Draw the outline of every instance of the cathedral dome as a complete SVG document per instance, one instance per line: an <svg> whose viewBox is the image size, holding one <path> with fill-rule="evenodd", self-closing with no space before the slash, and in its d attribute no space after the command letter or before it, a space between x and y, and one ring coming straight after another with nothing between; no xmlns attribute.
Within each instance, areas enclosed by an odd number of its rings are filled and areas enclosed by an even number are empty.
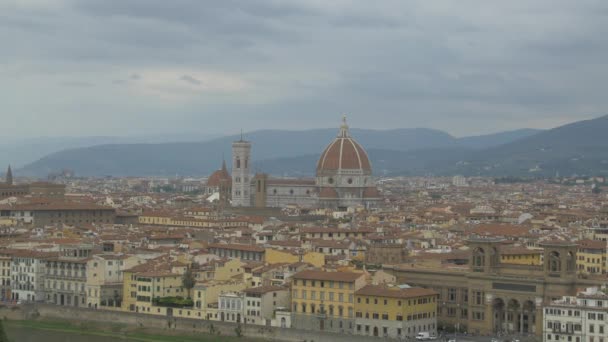
<svg viewBox="0 0 608 342"><path fill-rule="evenodd" d="M348 126L344 117L339 135L335 138L333 142L328 145L322 154L317 164L317 176L331 175L341 171L362 175L369 175L372 173L370 161L364 149L350 136Z"/></svg>
<svg viewBox="0 0 608 342"><path fill-rule="evenodd" d="M226 185L230 185L231 183L231 177L227 170L227 168L225 162L225 160L222 165L222 168L218 170L211 174L207 181L207 186L210 187L218 187L223 184Z"/></svg>

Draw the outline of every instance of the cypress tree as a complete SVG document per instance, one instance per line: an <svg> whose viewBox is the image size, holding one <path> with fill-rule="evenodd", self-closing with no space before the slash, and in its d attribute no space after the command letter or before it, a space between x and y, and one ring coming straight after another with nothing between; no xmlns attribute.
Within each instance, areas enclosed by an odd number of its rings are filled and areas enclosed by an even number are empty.
<svg viewBox="0 0 608 342"><path fill-rule="evenodd" d="M2 319L0 319L0 342L9 342L9 340L5 330L4 327Z"/></svg>

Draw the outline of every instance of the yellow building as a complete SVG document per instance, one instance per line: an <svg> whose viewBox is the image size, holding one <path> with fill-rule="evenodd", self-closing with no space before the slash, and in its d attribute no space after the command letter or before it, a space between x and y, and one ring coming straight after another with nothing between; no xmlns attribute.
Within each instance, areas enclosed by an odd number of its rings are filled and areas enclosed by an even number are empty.
<svg viewBox="0 0 608 342"><path fill-rule="evenodd" d="M181 216L177 216L169 213L157 212L146 212L139 216L138 221L141 224L153 225L170 226L192 227L205 228L215 228L219 227L224 228L248 227L249 223L246 219L232 218L225 218L221 219L217 218L202 219L193 217Z"/></svg>
<svg viewBox="0 0 608 342"><path fill-rule="evenodd" d="M301 261L299 255L286 251L276 250L278 249L267 248L265 251L265 260L268 264L287 263L295 263Z"/></svg>
<svg viewBox="0 0 608 342"><path fill-rule="evenodd" d="M139 263L139 258L132 256L113 254L98 254L92 256L87 262L86 282L87 302L87 306L91 308L115 309L118 310L122 307L121 300L124 296L123 270L132 268Z"/></svg>
<svg viewBox="0 0 608 342"><path fill-rule="evenodd" d="M136 279L135 272L130 270L124 270L123 273L123 298L121 307L123 311L135 311L137 292L137 283Z"/></svg>
<svg viewBox="0 0 608 342"><path fill-rule="evenodd" d="M0 227L4 226L8 227L17 225L16 224L16 220L10 217L0 217Z"/></svg>
<svg viewBox="0 0 608 342"><path fill-rule="evenodd" d="M0 300L2 301L7 300L11 298L11 267L12 257L9 255L0 255Z"/></svg>
<svg viewBox="0 0 608 342"><path fill-rule="evenodd" d="M202 317L211 320L218 320L217 313L217 306L219 295L228 292L239 292L245 289L247 285L242 281L235 280L231 281L210 281L199 283L197 283L193 290L193 297L195 309L202 311Z"/></svg>
<svg viewBox="0 0 608 342"><path fill-rule="evenodd" d="M183 288L183 275L187 267L180 263L171 263L163 259L154 259L147 263L135 266L123 272L123 298L122 307L123 311L139 312L157 314L161 314L164 312L159 308L152 308L158 301L168 297L180 297L187 298L188 294L187 289Z"/></svg>
<svg viewBox="0 0 608 342"><path fill-rule="evenodd" d="M606 241L590 240L580 240L577 255L577 269L579 273L597 275L606 274L606 245Z"/></svg>
<svg viewBox="0 0 608 342"><path fill-rule="evenodd" d="M537 250L529 249L522 247L516 247L512 248L503 248L501 255L501 263L507 264L522 265L535 265L537 266L542 265L542 260L543 250Z"/></svg>
<svg viewBox="0 0 608 342"><path fill-rule="evenodd" d="M155 305L156 300L168 297L188 297L187 290L182 287L182 275L167 271L153 271L136 275L137 292L136 299L136 312L151 312L151 308Z"/></svg>
<svg viewBox="0 0 608 342"><path fill-rule="evenodd" d="M382 285L368 285L355 292L355 326L354 333L360 335L395 338L414 337L419 332L428 332L436 335L437 323L437 311L438 293L432 289L390 287Z"/></svg>
<svg viewBox="0 0 608 342"><path fill-rule="evenodd" d="M352 331L354 324L354 301L355 291L365 286L366 274L350 272L333 272L313 270L307 270L296 273L292 278L292 327L299 329L338 332Z"/></svg>
<svg viewBox="0 0 608 342"><path fill-rule="evenodd" d="M213 277L213 280L218 281L224 281L233 280L237 278L238 276L243 275L240 279L244 279L245 268L244 270L245 263L238 259L231 259L220 265L218 265L215 269Z"/></svg>
<svg viewBox="0 0 608 342"><path fill-rule="evenodd" d="M325 256L323 253L313 252L308 252L304 254L297 254L270 248L265 249L265 261L269 264L285 263L289 263L306 262L311 264L316 267L323 267L325 264Z"/></svg>
<svg viewBox="0 0 608 342"><path fill-rule="evenodd" d="M302 256L302 260L300 261L308 263L314 266L315 267L320 267L318 268L325 266L325 254L316 252L307 252Z"/></svg>

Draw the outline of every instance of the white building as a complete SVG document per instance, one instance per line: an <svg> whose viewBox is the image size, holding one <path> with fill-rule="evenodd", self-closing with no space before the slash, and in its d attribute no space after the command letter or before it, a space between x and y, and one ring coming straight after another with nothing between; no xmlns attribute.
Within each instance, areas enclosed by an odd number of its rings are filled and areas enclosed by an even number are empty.
<svg viewBox="0 0 608 342"><path fill-rule="evenodd" d="M465 177L461 175L457 175L452 178L452 185L458 187L464 187L469 186Z"/></svg>
<svg viewBox="0 0 608 342"><path fill-rule="evenodd" d="M218 312L220 321L234 322L239 323L243 322L244 312L244 294L230 292L219 295L218 304Z"/></svg>
<svg viewBox="0 0 608 342"><path fill-rule="evenodd" d="M262 286L260 287L250 288L243 291L245 295L245 323L260 325L271 326L273 318L275 318L275 311L278 309L290 308L290 300L288 288L279 286Z"/></svg>
<svg viewBox="0 0 608 342"><path fill-rule="evenodd" d="M11 266L11 299L21 301L40 301L44 300L44 283L46 258L56 255L55 253L49 253L26 250L20 250L13 254Z"/></svg>
<svg viewBox="0 0 608 342"><path fill-rule="evenodd" d="M603 342L608 341L608 296L604 290L600 290L596 288L589 288L584 292L580 293L576 296L565 296L560 299L555 301L544 308L543 323L543 341L550 342Z"/></svg>

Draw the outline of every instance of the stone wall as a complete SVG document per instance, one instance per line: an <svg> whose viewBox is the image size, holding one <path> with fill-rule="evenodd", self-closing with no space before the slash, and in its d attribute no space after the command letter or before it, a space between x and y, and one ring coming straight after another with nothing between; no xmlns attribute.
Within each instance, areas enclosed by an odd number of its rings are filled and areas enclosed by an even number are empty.
<svg viewBox="0 0 608 342"><path fill-rule="evenodd" d="M44 304L27 304L12 308L6 307L0 307L0 318L15 320L34 319L68 321L73 323L78 322L87 322L100 323L100 327L107 325L108 330L113 325L125 325L130 327L143 329L152 333L167 334L186 333L184 334L201 333L208 334L212 331L218 332L223 336L236 336L237 324L233 323L182 318L172 318L133 313L98 310L84 308L66 307ZM292 329L247 325L241 325L243 336L279 341L308 342L361 342L375 340L369 337L357 336L350 333L338 334Z"/></svg>

